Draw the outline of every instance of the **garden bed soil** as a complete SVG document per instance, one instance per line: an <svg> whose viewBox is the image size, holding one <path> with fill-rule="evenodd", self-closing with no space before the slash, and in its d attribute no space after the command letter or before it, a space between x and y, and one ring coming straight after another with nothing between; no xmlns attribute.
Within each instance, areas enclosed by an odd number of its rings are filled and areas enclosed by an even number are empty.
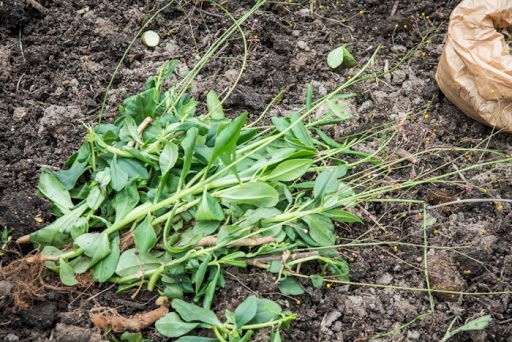
<svg viewBox="0 0 512 342"><path fill-rule="evenodd" d="M111 284L96 284L83 280L77 288L67 288L59 283L56 275L26 264L22 258L32 251L29 245L17 246L13 241L48 224L53 219L47 202L36 195L40 167L59 170L69 156L77 150L86 133L86 126L96 124L107 86L118 62L141 26L166 1L42 0L38 2L6 0L0 2L0 229L14 228L11 242L2 248L0 279L0 341L87 341L104 339L88 317L93 307L109 307L126 316L153 309L156 293L142 291L133 299L132 292L117 294ZM453 183L428 184L390 194L390 198L420 200L432 205L451 199L477 199L473 202L428 210L431 224L426 228L429 245L452 247L429 272L450 272L467 294L456 298L435 298L432 314L428 293L400 288L425 288L422 220L414 210L421 208L395 203L367 203L358 209L366 224L340 225L336 232L340 243L351 241L400 241L409 245L378 244L342 250L343 256L351 262L351 281L367 285L332 284L315 289L309 281L301 281L306 293L292 298L280 295L271 274L255 268L226 270L226 287L219 291L212 308L221 315L226 308L232 310L251 294L271 299L298 315L295 321L281 333L284 341L358 341L389 333L373 341L440 341L454 318L458 318L455 326L488 313L493 318L487 329L457 334L452 341L512 341L512 298L510 294L474 295L470 293L508 292L512 286L512 256L511 207L507 203L477 201L481 199L512 199L512 169L509 162L455 176ZM508 155L512 154L512 135L494 134L491 129L466 117L440 93L434 78L450 14L459 1L314 0L267 3L243 26L249 45L248 63L239 84L224 105L226 114L234 117L247 109L253 121L282 89L287 89L280 101L270 109L268 116L285 115L304 104L307 84L313 85L315 97L327 94L355 74L358 69L330 69L326 63L327 53L344 42L361 67L379 46L383 47L369 71L381 71L394 66L423 40L424 44L390 75L361 82L347 91L358 93L349 106L354 117L349 123L328 130L335 137L363 131L382 123L399 120L401 134L389 148L415 152L439 146L439 153L423 154L417 162L389 175L389 182L398 184L411 177L411 169L419 172L450 163L452 172L490 156L476 150L459 159L448 152L450 148L473 147L484 141L486 147ZM195 65L199 57L230 24L229 16L205 1L178 1L160 13L149 26L161 35L161 45L151 50L136 40L117 73L106 104L104 120L113 121L124 98L142 91L147 77L157 73L164 61L179 60L178 79ZM191 96L203 104L210 89L225 95L241 66L242 40L233 38L204 68L190 89ZM223 1L225 7L238 18L255 2L251 1ZM143 331L143 337L157 341L166 340L151 327ZM268 332L263 331L254 339L264 341ZM301 272L306 273L315 266L305 264Z"/></svg>

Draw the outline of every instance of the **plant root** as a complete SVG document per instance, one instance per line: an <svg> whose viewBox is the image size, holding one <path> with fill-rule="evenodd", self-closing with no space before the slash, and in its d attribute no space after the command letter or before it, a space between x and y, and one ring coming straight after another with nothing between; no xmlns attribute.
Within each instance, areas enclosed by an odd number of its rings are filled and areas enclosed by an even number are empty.
<svg viewBox="0 0 512 342"><path fill-rule="evenodd" d="M138 332L151 325L159 319L167 314L169 310L165 305L163 305L156 309L142 314L138 314L128 317L120 316L115 310L108 308L97 308L90 311L90 317L95 326L102 330L103 330L109 327L115 332L123 332L127 331Z"/></svg>

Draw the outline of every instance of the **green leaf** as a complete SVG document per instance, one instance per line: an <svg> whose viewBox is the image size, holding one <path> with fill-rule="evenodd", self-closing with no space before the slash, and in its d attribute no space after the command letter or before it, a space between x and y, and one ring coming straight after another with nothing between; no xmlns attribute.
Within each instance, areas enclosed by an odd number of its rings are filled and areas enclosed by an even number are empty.
<svg viewBox="0 0 512 342"><path fill-rule="evenodd" d="M175 165L179 155L178 150L178 146L171 142L166 142L162 151L160 155L159 162L160 169L162 174L165 174L171 170Z"/></svg>
<svg viewBox="0 0 512 342"><path fill-rule="evenodd" d="M64 214L70 211L71 208L74 207L69 193L65 186L58 180L50 170L42 168L38 186L38 190L48 199Z"/></svg>
<svg viewBox="0 0 512 342"><path fill-rule="evenodd" d="M270 300L266 299L258 298L257 301L257 307L256 314L254 317L248 324L252 325L253 324L267 323L275 319L279 315L280 315L282 311L278 304Z"/></svg>
<svg viewBox="0 0 512 342"><path fill-rule="evenodd" d="M210 90L210 91L207 95L207 104L208 112L211 113L211 118L214 120L220 120L224 117L224 113L221 104L215 91L214 90Z"/></svg>
<svg viewBox="0 0 512 342"><path fill-rule="evenodd" d="M151 221L151 215L149 212L146 217L137 227L133 232L134 236L135 244L136 247L139 252L147 252L156 245L157 237L153 226Z"/></svg>
<svg viewBox="0 0 512 342"><path fill-rule="evenodd" d="M92 258L91 262L91 266L94 265L109 254L111 252L110 247L110 243L107 234L101 233L88 233L81 235L74 240L74 244L80 248L84 250L84 254L89 257Z"/></svg>
<svg viewBox="0 0 512 342"><path fill-rule="evenodd" d="M236 328L240 328L246 324L254 318L256 314L257 310L257 296L251 295L239 305L236 309L234 313L235 317Z"/></svg>
<svg viewBox="0 0 512 342"><path fill-rule="evenodd" d="M71 238L69 234L70 229L74 227L74 224L78 219L88 208L87 203L83 203L67 213L49 225L31 234L30 235L30 242L32 242L36 248L42 248L49 245L59 248L61 248L67 245L71 242Z"/></svg>
<svg viewBox="0 0 512 342"><path fill-rule="evenodd" d="M221 275L220 266L217 265L216 267L211 267L210 270L209 278L209 282L206 288L206 290L203 301L203 308L209 310L211 307L214 297L215 292L219 283L222 284L219 286L223 287L221 279L222 281Z"/></svg>
<svg viewBox="0 0 512 342"><path fill-rule="evenodd" d="M339 182L337 179L338 173L335 167L328 167L319 174L314 183L313 194L315 199L321 198L327 194L336 192L338 190Z"/></svg>
<svg viewBox="0 0 512 342"><path fill-rule="evenodd" d="M122 277L131 276L139 274L143 271L150 271L155 269L161 266L162 262L158 259L152 255L148 253L140 253L134 249L130 249L123 252L120 257L116 270L116 274Z"/></svg>
<svg viewBox="0 0 512 342"><path fill-rule="evenodd" d="M67 190L71 190L75 185L79 177L87 170L88 166L89 159L91 155L91 150L89 142L84 142L80 148L68 161L74 159L69 169L65 170L61 170L54 173L54 176L64 185ZM67 162L65 166L68 166Z"/></svg>
<svg viewBox="0 0 512 342"><path fill-rule="evenodd" d="M201 288L204 279L208 266L210 259L209 254L201 263L197 269L194 276L195 280L195 290L196 294L198 293Z"/></svg>
<svg viewBox="0 0 512 342"><path fill-rule="evenodd" d="M292 131L295 137L304 145L308 147L312 147L314 146L313 142L306 129L298 113L296 112L292 112L290 116L290 120L292 127Z"/></svg>
<svg viewBox="0 0 512 342"><path fill-rule="evenodd" d="M345 67L352 68L356 66L357 62L351 54L346 48L346 44L336 48L329 53L327 57L327 63L330 68L334 69L338 67L343 64Z"/></svg>
<svg viewBox="0 0 512 342"><path fill-rule="evenodd" d="M280 291L283 295L289 295L291 296L296 295L300 295L304 293L304 291L300 284L297 283L294 279L290 278L286 278L282 280L281 280L278 286Z"/></svg>
<svg viewBox="0 0 512 342"><path fill-rule="evenodd" d="M181 145L184 151L184 158L181 172L180 177L178 189L181 189L189 173L197 137L198 137L198 129L192 126L186 133L185 137L182 142Z"/></svg>
<svg viewBox="0 0 512 342"><path fill-rule="evenodd" d="M125 332L121 335L121 341L134 342L152 342L152 340L147 339L143 339L142 334L139 332L135 333Z"/></svg>
<svg viewBox="0 0 512 342"><path fill-rule="evenodd" d="M209 194L205 188L200 204L198 204L195 216L195 219L199 221L220 221L224 220L224 214L221 205L216 201L214 197Z"/></svg>
<svg viewBox="0 0 512 342"><path fill-rule="evenodd" d="M59 272L60 278L63 284L69 286L73 286L77 284L78 282L74 275L74 270L65 260L61 259L59 261L60 268Z"/></svg>
<svg viewBox="0 0 512 342"><path fill-rule="evenodd" d="M277 165L277 166L268 176L264 176L264 180L280 181L285 182L293 181L302 176L308 170L312 163L312 161L308 159L294 159L285 161Z"/></svg>
<svg viewBox="0 0 512 342"><path fill-rule="evenodd" d="M140 160L128 158L120 158L120 156L117 160L117 165L123 170L127 173L129 178L137 178L148 179L149 175L147 170L144 165Z"/></svg>
<svg viewBox="0 0 512 342"><path fill-rule="evenodd" d="M128 181L128 175L117 163L117 158L114 154L114 157L111 162L110 167L110 173L111 179L110 184L112 188L116 191L121 191L124 187Z"/></svg>
<svg viewBox="0 0 512 342"><path fill-rule="evenodd" d="M170 338L179 337L187 333L197 327L201 323L188 323L183 321L178 314L174 312L170 312L155 322L155 328L163 335Z"/></svg>
<svg viewBox="0 0 512 342"><path fill-rule="evenodd" d="M157 104L156 99L157 95L157 91L153 88L145 91L136 95L130 97L124 100L121 109L122 114L130 116L134 119L137 125L141 123L146 117L154 117L155 111Z"/></svg>
<svg viewBox="0 0 512 342"><path fill-rule="evenodd" d="M327 57L327 63L330 68L334 69L338 67L343 63L344 55L344 45L334 49L330 52L329 53Z"/></svg>
<svg viewBox="0 0 512 342"><path fill-rule="evenodd" d="M302 217L302 219L308 226L308 232L310 237L321 246L330 246L335 243L335 239L334 226L330 219L320 214L310 214Z"/></svg>
<svg viewBox="0 0 512 342"><path fill-rule="evenodd" d="M93 268L93 280L99 282L105 282L115 273L118 263L120 256L120 241L119 234L116 232L110 242L110 253L104 258L97 263Z"/></svg>
<svg viewBox="0 0 512 342"><path fill-rule="evenodd" d="M277 191L271 186L265 183L259 182L251 182L247 183L244 183L242 187L238 186L238 185L224 190L218 191L213 196L220 198L224 201L235 204L247 204L262 207L273 207L278 203L279 195Z"/></svg>
<svg viewBox="0 0 512 342"><path fill-rule="evenodd" d="M323 215L329 218L338 222L347 223L363 223L363 222L360 218L353 214L349 212L342 210L336 209L332 209L324 212L323 211Z"/></svg>
<svg viewBox="0 0 512 342"><path fill-rule="evenodd" d="M227 244L233 240L234 240L241 236L244 232L240 226L236 225L223 225L219 230L216 240L216 245L219 246Z"/></svg>
<svg viewBox="0 0 512 342"><path fill-rule="evenodd" d="M106 196L105 192L101 190L100 186L96 184L92 189L90 189L89 193L86 200L87 204L91 209L96 210L100 207L104 200L105 200Z"/></svg>
<svg viewBox="0 0 512 342"><path fill-rule="evenodd" d="M115 210L115 223L125 218L127 214L131 212L136 206L139 202L139 193L137 187L137 178L132 178L125 186L121 191L116 194L112 202L112 206Z"/></svg>
<svg viewBox="0 0 512 342"><path fill-rule="evenodd" d="M138 131L137 124L133 118L129 116L124 116L119 120L122 120L122 125L119 133L119 137L122 141L126 142L135 141L139 144L143 144L143 142L140 137Z"/></svg>
<svg viewBox="0 0 512 342"><path fill-rule="evenodd" d="M352 55L348 50L346 47L346 45L344 45L343 48L343 64L345 67L352 68L356 66L357 64L357 62Z"/></svg>
<svg viewBox="0 0 512 342"><path fill-rule="evenodd" d="M244 112L225 127L219 126L211 158L208 166L211 167L217 158L220 156L226 166L227 166L235 160L236 156L236 143L240 135L240 132L246 120L248 113ZM232 171L238 178L237 174L236 167L232 167Z"/></svg>
<svg viewBox="0 0 512 342"><path fill-rule="evenodd" d="M310 278L314 287L317 288L318 288L322 287L324 280L320 275L314 274L316 275L312 275Z"/></svg>
<svg viewBox="0 0 512 342"><path fill-rule="evenodd" d="M196 321L207 323L218 327L222 326L222 324L217 317L213 311L205 309L196 305L190 304L180 299L174 299L171 305L174 310L176 310L183 320L187 322Z"/></svg>

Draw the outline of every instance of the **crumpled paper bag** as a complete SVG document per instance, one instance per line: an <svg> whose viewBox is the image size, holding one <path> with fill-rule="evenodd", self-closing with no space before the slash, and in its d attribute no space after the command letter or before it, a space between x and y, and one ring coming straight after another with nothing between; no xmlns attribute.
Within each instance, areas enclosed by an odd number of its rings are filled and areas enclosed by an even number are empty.
<svg viewBox="0 0 512 342"><path fill-rule="evenodd" d="M437 82L441 90L449 100L470 117L480 122L497 129L512 133L512 56L509 52L509 47L505 40L504 35L496 31L512 26L512 0L464 0L455 8L450 17L446 44L440 58L436 75Z"/></svg>

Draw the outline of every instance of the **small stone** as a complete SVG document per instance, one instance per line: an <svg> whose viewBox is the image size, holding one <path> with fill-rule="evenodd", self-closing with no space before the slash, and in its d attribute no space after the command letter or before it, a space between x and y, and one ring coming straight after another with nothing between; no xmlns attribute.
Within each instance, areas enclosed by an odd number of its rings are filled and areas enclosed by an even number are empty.
<svg viewBox="0 0 512 342"><path fill-rule="evenodd" d="M16 121L20 121L27 116L28 112L26 108L24 107L18 107L14 109L13 118Z"/></svg>
<svg viewBox="0 0 512 342"><path fill-rule="evenodd" d="M377 279L377 283L380 284L384 285L388 285L392 282L393 278L389 273L384 273Z"/></svg>
<svg viewBox="0 0 512 342"><path fill-rule="evenodd" d="M10 333L3 338L3 342L16 342L20 341L19 337L17 335Z"/></svg>
<svg viewBox="0 0 512 342"><path fill-rule="evenodd" d="M291 36L298 37L301 35L301 32L298 30L293 30L291 34L293 35Z"/></svg>
<svg viewBox="0 0 512 342"><path fill-rule="evenodd" d="M297 43L298 48L302 50L306 50L307 48L307 43L301 40L300 39Z"/></svg>
<svg viewBox="0 0 512 342"><path fill-rule="evenodd" d="M408 330L407 333L407 338L411 340L419 340L419 339L421 335L418 331L414 331Z"/></svg>

